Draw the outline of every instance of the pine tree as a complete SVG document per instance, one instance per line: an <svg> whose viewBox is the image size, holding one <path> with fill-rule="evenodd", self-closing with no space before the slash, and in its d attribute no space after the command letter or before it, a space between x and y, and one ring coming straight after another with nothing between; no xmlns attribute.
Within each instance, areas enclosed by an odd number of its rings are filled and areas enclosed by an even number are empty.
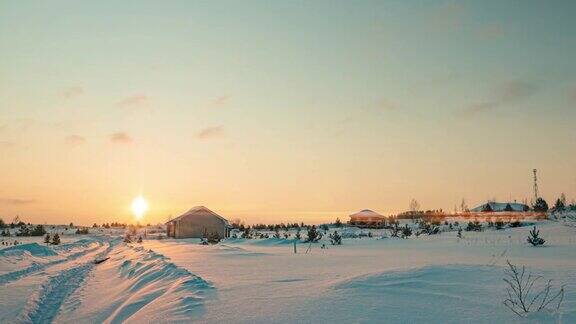
<svg viewBox="0 0 576 324"><path fill-rule="evenodd" d="M340 219L338 218L337 218L334 224L335 227L339 228L343 226L343 225Z"/></svg>
<svg viewBox="0 0 576 324"><path fill-rule="evenodd" d="M539 212L544 212L548 211L549 208L547 203L543 198L539 197L536 201L533 206L534 211Z"/></svg>
<svg viewBox="0 0 576 324"><path fill-rule="evenodd" d="M57 233L53 235L52 242L53 245L59 245L61 241L60 242L60 238L59 233L58 235Z"/></svg>
<svg viewBox="0 0 576 324"><path fill-rule="evenodd" d="M457 236L460 240L463 236L462 235L462 230L463 229L459 228L457 234Z"/></svg>
<svg viewBox="0 0 576 324"><path fill-rule="evenodd" d="M390 236L393 237L399 237L400 229L398 225L398 222L395 222L393 226L390 229Z"/></svg>
<svg viewBox="0 0 576 324"><path fill-rule="evenodd" d="M534 225L533 230L530 231L530 235L527 238L527 242L531 244L532 246L536 246L543 245L545 242L545 240L540 237L539 236L539 232Z"/></svg>
<svg viewBox="0 0 576 324"><path fill-rule="evenodd" d="M44 243L46 244L50 244L50 238L51 240L50 234L46 234L44 238Z"/></svg>
<svg viewBox="0 0 576 324"><path fill-rule="evenodd" d="M555 204L554 209L557 211L563 211L565 208L565 204L562 200L561 198L558 198Z"/></svg>

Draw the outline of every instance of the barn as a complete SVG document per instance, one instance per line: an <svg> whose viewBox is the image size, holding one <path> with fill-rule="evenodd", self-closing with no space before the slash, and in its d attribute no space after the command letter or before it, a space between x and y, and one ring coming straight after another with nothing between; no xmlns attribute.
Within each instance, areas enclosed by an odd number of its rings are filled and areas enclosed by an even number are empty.
<svg viewBox="0 0 576 324"><path fill-rule="evenodd" d="M209 235L216 234L221 238L225 238L229 236L230 230L229 222L221 216L203 206L198 206L191 209L178 217L167 222L167 236L175 238L201 238L206 237Z"/></svg>
<svg viewBox="0 0 576 324"><path fill-rule="evenodd" d="M515 202L502 202L504 203L496 202L488 202L478 206L469 210L472 212L485 212L483 213L490 212L526 212L530 210L528 205Z"/></svg>

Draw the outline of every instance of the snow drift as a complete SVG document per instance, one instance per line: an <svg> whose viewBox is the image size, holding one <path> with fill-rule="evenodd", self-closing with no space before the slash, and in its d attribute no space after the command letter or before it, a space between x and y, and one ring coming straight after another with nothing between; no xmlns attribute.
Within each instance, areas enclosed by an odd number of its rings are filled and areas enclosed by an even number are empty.
<svg viewBox="0 0 576 324"><path fill-rule="evenodd" d="M0 250L0 256L9 256L26 255L27 253L32 256L53 256L58 254L49 247L40 245L37 243L29 243L27 244L22 244L13 246Z"/></svg>
<svg viewBox="0 0 576 324"><path fill-rule="evenodd" d="M108 255L110 259L96 266L89 280L69 299L78 301L62 305L66 312L61 312L58 321L65 322L80 318L86 321L112 323L128 322L181 321L193 319L202 313L203 300L212 293L213 289L212 285L201 278L171 263L169 259L162 255L145 249L140 246L135 247L122 243L113 249Z"/></svg>

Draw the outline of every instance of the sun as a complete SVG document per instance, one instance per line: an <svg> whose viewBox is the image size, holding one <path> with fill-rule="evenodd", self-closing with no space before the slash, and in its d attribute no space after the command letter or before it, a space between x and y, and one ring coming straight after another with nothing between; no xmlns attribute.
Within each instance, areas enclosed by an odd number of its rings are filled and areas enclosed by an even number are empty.
<svg viewBox="0 0 576 324"><path fill-rule="evenodd" d="M148 208L148 204L144 197L140 196L136 197L132 202L131 208L137 220L140 220L144 215Z"/></svg>

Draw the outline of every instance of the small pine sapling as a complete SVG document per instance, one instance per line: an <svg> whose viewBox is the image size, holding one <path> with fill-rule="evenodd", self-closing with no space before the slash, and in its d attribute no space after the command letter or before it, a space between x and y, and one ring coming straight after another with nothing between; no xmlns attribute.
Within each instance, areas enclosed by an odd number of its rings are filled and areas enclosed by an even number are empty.
<svg viewBox="0 0 576 324"><path fill-rule="evenodd" d="M279 228L276 228L274 233L273 236L275 238L280 239L281 236L280 235Z"/></svg>
<svg viewBox="0 0 576 324"><path fill-rule="evenodd" d="M400 231L400 227L399 229L398 223L394 223L394 227L393 225L390 229L390 236L393 237L399 237Z"/></svg>
<svg viewBox="0 0 576 324"><path fill-rule="evenodd" d="M335 227L339 228L343 226L343 225L340 219L338 218L337 218L334 224Z"/></svg>
<svg viewBox="0 0 576 324"><path fill-rule="evenodd" d="M54 245L59 245L61 241L60 242L60 237L58 233L57 233L53 235L52 242L51 244Z"/></svg>
<svg viewBox="0 0 576 324"><path fill-rule="evenodd" d="M310 242L315 243L319 241L322 237L322 235L316 228L316 226L312 225L310 228L309 226L307 240L304 242Z"/></svg>
<svg viewBox="0 0 576 324"><path fill-rule="evenodd" d="M412 231L408 224L404 224L406 225L401 229L401 234L402 238L406 238L405 239L411 236L412 235Z"/></svg>
<svg viewBox="0 0 576 324"><path fill-rule="evenodd" d="M336 231L333 232L333 233L329 235L330 240L332 245L341 245L342 243L342 238L340 234Z"/></svg>
<svg viewBox="0 0 576 324"><path fill-rule="evenodd" d="M51 239L50 234L47 233L44 238L44 243L48 245L49 243L50 245Z"/></svg>
<svg viewBox="0 0 576 324"><path fill-rule="evenodd" d="M301 232L300 228L298 228L296 234L295 233L295 237L297 240L301 240Z"/></svg>
<svg viewBox="0 0 576 324"><path fill-rule="evenodd" d="M539 246L544 244L545 242L545 240L543 238L539 237L539 230L536 229L536 227L535 225L531 231L530 230L530 234L527 238L527 242L531 244L533 246Z"/></svg>

